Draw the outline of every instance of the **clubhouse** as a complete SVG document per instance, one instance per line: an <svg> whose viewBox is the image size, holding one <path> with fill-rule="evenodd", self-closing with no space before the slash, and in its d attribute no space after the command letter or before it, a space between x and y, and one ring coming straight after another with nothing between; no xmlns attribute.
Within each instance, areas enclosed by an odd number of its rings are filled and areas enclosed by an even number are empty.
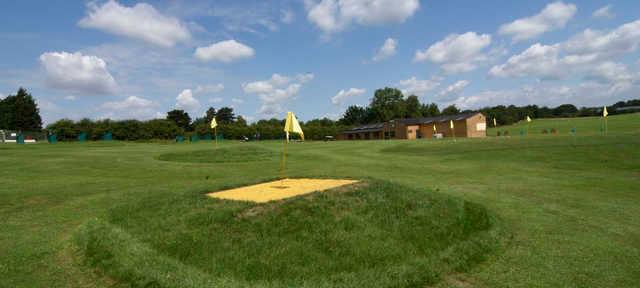
<svg viewBox="0 0 640 288"><path fill-rule="evenodd" d="M451 137L453 136L462 138L467 137L486 137L486 118L481 112L472 112L453 115L444 115L432 117L395 119L388 122L364 125L346 130L337 138L343 140L363 140L386 139L407 139L411 140L423 138L434 138ZM450 128L450 121L453 121L454 129Z"/></svg>

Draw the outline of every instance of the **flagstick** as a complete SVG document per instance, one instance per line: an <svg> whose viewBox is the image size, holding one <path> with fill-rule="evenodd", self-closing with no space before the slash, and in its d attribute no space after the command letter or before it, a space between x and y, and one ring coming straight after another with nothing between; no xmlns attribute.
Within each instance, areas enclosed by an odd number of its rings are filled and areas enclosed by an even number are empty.
<svg viewBox="0 0 640 288"><path fill-rule="evenodd" d="M604 133L606 137L608 133L607 117L604 117Z"/></svg>
<svg viewBox="0 0 640 288"><path fill-rule="evenodd" d="M216 148L218 148L218 144L217 133L217 127L218 126L214 127L214 131L215 143Z"/></svg>
<svg viewBox="0 0 640 288"><path fill-rule="evenodd" d="M284 178L286 177L285 173L286 165L286 157L288 140L285 136L284 142L282 158L281 159L280 172L281 186L284 186Z"/></svg>

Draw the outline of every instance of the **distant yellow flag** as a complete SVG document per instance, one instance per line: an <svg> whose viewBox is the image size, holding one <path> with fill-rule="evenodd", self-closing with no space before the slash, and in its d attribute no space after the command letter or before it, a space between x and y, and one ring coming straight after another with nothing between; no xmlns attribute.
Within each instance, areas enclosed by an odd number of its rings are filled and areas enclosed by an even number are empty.
<svg viewBox="0 0 640 288"><path fill-rule="evenodd" d="M210 124L210 126L212 129L217 127L217 123L215 118L213 118Z"/></svg>
<svg viewBox="0 0 640 288"><path fill-rule="evenodd" d="M299 134L302 140L304 140L304 134L297 119L293 113L288 111L285 125L284 130L286 134L287 141L289 141L289 133L294 133Z"/></svg>
<svg viewBox="0 0 640 288"><path fill-rule="evenodd" d="M454 124L452 120L450 120L450 128L453 129L454 129Z"/></svg>
<svg viewBox="0 0 640 288"><path fill-rule="evenodd" d="M527 115L526 121L528 122L532 122L532 119L528 116Z"/></svg>
<svg viewBox="0 0 640 288"><path fill-rule="evenodd" d="M604 105L603 112L603 117L607 117L608 115L607 107L605 106Z"/></svg>
<svg viewBox="0 0 640 288"><path fill-rule="evenodd" d="M434 122L433 127L433 131L436 132L437 132L436 126Z"/></svg>
<svg viewBox="0 0 640 288"><path fill-rule="evenodd" d="M497 123L496 118L493 118L493 123L494 127L497 127Z"/></svg>

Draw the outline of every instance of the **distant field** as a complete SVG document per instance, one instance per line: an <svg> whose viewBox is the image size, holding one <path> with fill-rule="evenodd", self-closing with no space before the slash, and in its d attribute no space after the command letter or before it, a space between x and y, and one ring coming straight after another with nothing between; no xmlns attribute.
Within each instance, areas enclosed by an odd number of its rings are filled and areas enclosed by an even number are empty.
<svg viewBox="0 0 640 288"><path fill-rule="evenodd" d="M640 273L640 113L608 117L608 136L602 136L601 118L536 119L531 123L488 129L489 136L508 129L510 137L476 139L397 141L351 141L290 143L287 173L291 177L325 177L364 179L365 185L350 190L319 194L263 205L209 199L204 193L278 178L281 141L246 143L221 141L217 152L212 142L174 144L113 142L22 145L0 145L0 283L0 287L247 287L337 287L423 287L428 284L438 287L638 287ZM541 133L546 128L559 131L555 136ZM528 127L528 137L521 137L519 131ZM575 127L575 136L568 133Z"/></svg>

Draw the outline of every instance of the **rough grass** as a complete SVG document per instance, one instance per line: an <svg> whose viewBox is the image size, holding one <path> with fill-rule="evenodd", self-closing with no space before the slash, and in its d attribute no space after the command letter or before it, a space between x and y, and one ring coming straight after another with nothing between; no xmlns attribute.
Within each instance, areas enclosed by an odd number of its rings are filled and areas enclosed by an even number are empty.
<svg viewBox="0 0 640 288"><path fill-rule="evenodd" d="M547 126L555 126L560 132L556 135L531 134L527 137L446 140L333 142L292 143L289 147L288 177L338 177L383 179L428 196L433 191L481 205L501 219L500 223L512 237L500 253L488 253L488 259L463 273L443 274L435 285L441 287L637 287L640 279L640 195L637 191L640 179L640 114L609 117L609 136L602 136L597 118L570 119L578 124L577 137L571 137L561 126L565 119L533 121ZM262 161L234 162L229 164L158 161L157 155L213 149L212 142L172 144L113 142L109 143L59 143L55 145L0 145L0 228L0 287L128 287L128 282L113 280L101 270L74 260L67 251L78 228L91 219L106 219L99 222L115 227L144 247L156 252L161 251L140 236L124 223L111 224L119 209L149 201L147 205L162 210L169 209L172 199L180 206L187 199L198 199L195 204L202 203L204 192L271 180L279 176L279 156L283 142L239 143L220 141L220 149L252 145L272 151L277 157ZM184 221L171 226L147 226L150 234L157 235L158 230L181 230L184 238L174 238L176 247L189 242L190 225L201 224ZM159 252L158 256L183 263L170 255ZM190 269L209 275L213 274L189 264ZM145 263L134 263L136 267L142 271ZM205 206L196 206L194 211L202 212Z"/></svg>
<svg viewBox="0 0 640 288"><path fill-rule="evenodd" d="M215 148L213 145L210 149L183 152L169 153L165 153L158 156L158 160L180 162L207 163L249 162L269 160L277 157L277 154L273 151L254 145L247 144L233 147Z"/></svg>
<svg viewBox="0 0 640 288"><path fill-rule="evenodd" d="M152 284L158 287L202 287L224 282L231 287L263 286L282 287L363 287L420 287L438 282L443 273L467 270L475 264L485 259L488 253L496 248L499 240L493 218L479 205L384 182L375 181L366 185L355 186L354 192L334 191L265 204L240 203L210 199L198 195L186 194L181 197L160 198L156 196L114 209L109 218L112 224L89 222L78 235L78 242L89 263L99 267L112 277L125 281L136 287L147 287ZM263 211L246 218L245 211L259 208Z"/></svg>

